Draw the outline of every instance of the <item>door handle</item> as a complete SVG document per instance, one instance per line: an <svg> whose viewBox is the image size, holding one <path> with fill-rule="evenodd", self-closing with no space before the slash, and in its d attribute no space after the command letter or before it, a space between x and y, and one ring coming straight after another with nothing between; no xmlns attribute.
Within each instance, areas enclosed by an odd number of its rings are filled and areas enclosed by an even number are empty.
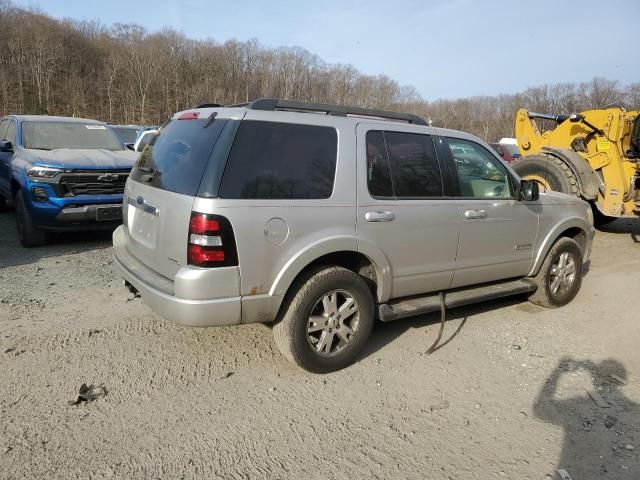
<svg viewBox="0 0 640 480"><path fill-rule="evenodd" d="M468 219L482 219L487 217L487 211L483 209L479 210L466 210L464 214L465 218Z"/></svg>
<svg viewBox="0 0 640 480"><path fill-rule="evenodd" d="M394 220L395 216L393 212L387 211L377 211L373 212L366 212L365 217L366 222L389 222Z"/></svg>

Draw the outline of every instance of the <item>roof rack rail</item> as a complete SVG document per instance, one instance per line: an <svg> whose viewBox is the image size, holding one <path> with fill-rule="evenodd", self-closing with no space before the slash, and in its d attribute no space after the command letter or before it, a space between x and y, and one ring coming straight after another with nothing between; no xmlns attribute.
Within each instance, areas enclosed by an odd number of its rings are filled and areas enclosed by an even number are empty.
<svg viewBox="0 0 640 480"><path fill-rule="evenodd" d="M252 110L274 111L279 110L290 111L313 112L323 112L327 115L338 116L345 116L350 115L372 117L404 121L412 124L428 126L428 124L424 119L416 115L410 114L363 108L304 102L277 99L273 98L262 98L253 101L247 104L236 105L245 107Z"/></svg>

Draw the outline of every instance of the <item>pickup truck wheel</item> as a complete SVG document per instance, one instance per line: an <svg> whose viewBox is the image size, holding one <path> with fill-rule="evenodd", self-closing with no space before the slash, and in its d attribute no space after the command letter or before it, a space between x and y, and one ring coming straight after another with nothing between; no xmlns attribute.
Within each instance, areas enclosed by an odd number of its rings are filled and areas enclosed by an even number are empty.
<svg viewBox="0 0 640 480"><path fill-rule="evenodd" d="M25 204L21 190L15 194L14 200L16 224L20 243L25 247L34 247L43 245L46 241L46 232L38 229L33 226L33 222L30 214Z"/></svg>
<svg viewBox="0 0 640 480"><path fill-rule="evenodd" d="M553 246L547 255L539 272L534 278L537 288L529 299L532 303L551 308L559 307L567 304L575 297L580 288L582 279L583 259L582 251L578 243L571 238L561 237Z"/></svg>
<svg viewBox="0 0 640 480"><path fill-rule="evenodd" d="M284 356L308 371L319 373L325 373L341 369L351 364L366 343L374 323L374 302L370 289L362 277L349 270L339 267L328 267L312 273L294 286L292 296L283 304L281 317L273 327L275 342Z"/></svg>

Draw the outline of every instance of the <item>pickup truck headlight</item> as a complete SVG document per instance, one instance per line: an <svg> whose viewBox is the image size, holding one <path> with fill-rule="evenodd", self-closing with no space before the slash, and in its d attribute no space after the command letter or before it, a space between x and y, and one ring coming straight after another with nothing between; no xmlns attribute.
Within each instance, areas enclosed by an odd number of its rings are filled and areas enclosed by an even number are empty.
<svg viewBox="0 0 640 480"><path fill-rule="evenodd" d="M45 167L39 166L26 166L25 170L28 176L34 178L50 178L54 177L63 170L56 168Z"/></svg>

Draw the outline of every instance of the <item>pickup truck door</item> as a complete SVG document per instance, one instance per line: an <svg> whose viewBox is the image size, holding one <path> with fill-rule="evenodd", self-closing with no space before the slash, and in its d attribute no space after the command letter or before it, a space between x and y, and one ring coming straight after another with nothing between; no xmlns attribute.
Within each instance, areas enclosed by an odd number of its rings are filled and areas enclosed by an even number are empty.
<svg viewBox="0 0 640 480"><path fill-rule="evenodd" d="M537 202L526 202L516 199L516 181L501 160L482 145L469 139L445 137L442 143L443 153L453 165L451 170L458 186L458 214L460 221L460 235L452 288L527 275L531 267L538 229L540 206Z"/></svg>
<svg viewBox="0 0 640 480"><path fill-rule="evenodd" d="M11 160L13 157L13 152L0 152L0 193L9 200L11 199L10 177L11 171ZM9 124L13 122L14 127L16 123L7 118L0 120L0 140L11 140L7 138L7 131ZM12 142L15 142L15 133L14 134ZM12 130L15 132L15 128Z"/></svg>

